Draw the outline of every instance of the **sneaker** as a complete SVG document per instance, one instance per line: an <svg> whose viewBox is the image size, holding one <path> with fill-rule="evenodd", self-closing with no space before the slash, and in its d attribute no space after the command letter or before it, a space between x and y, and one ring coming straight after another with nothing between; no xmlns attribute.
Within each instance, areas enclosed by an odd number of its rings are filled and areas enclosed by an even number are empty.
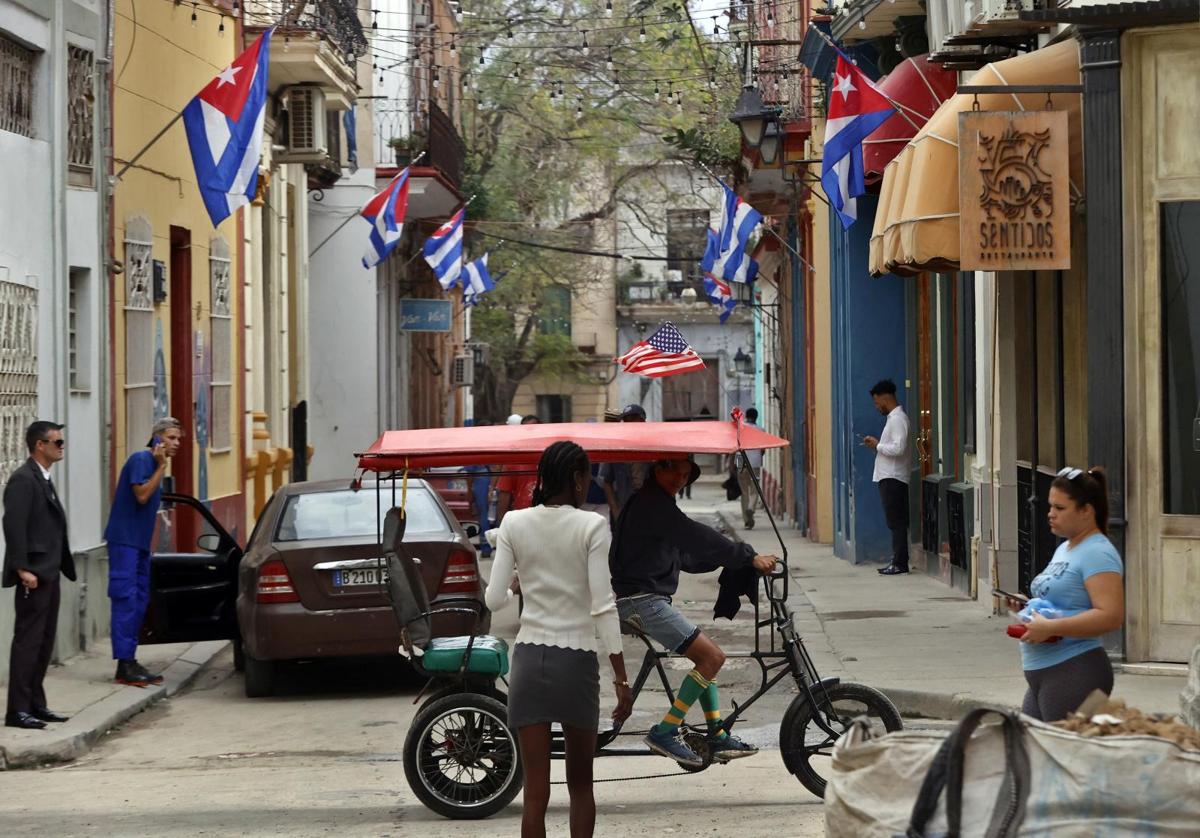
<svg viewBox="0 0 1200 838"><path fill-rule="evenodd" d="M158 685L163 683L163 675L151 673L135 659L133 663L134 668L143 676L144 676L149 684Z"/></svg>
<svg viewBox="0 0 1200 838"><path fill-rule="evenodd" d="M704 760L684 743L677 732L669 734L651 730L643 741L653 752L673 760L683 765L700 768L704 766Z"/></svg>
<svg viewBox="0 0 1200 838"><path fill-rule="evenodd" d="M114 681L119 684L141 687L145 687L150 683L149 678L149 674L137 668L134 661L130 660L119 660L114 678Z"/></svg>
<svg viewBox="0 0 1200 838"><path fill-rule="evenodd" d="M732 735L727 735L721 738L710 737L708 743L712 757L715 761L726 763L732 760L750 756L758 753L759 749L743 741Z"/></svg>

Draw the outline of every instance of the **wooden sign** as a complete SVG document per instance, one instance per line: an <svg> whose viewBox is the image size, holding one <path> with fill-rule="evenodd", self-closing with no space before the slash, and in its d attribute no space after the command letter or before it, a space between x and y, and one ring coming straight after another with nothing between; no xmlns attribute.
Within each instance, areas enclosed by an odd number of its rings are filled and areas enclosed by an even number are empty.
<svg viewBox="0 0 1200 838"><path fill-rule="evenodd" d="M965 271L1060 270L1070 268L1070 231L1068 121L1066 111L997 112L973 111L959 114L960 269Z"/></svg>

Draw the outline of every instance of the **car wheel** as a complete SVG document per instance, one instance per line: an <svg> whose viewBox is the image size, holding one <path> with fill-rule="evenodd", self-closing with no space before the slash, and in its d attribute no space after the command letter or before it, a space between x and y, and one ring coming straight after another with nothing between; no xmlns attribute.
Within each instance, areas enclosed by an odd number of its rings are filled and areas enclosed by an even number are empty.
<svg viewBox="0 0 1200 838"><path fill-rule="evenodd" d="M233 660L235 671L242 672L245 670L246 662L246 657L244 647L240 638L236 638L232 641L233 653Z"/></svg>
<svg viewBox="0 0 1200 838"><path fill-rule="evenodd" d="M244 689L246 697L250 698L265 697L273 694L276 676L277 662L260 660L244 652L245 663L244 670Z"/></svg>

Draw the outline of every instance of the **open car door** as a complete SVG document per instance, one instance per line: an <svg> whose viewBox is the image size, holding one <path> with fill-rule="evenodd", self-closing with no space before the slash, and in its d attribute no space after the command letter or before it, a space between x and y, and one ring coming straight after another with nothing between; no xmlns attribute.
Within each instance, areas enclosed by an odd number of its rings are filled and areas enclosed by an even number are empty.
<svg viewBox="0 0 1200 838"><path fill-rule="evenodd" d="M177 545L181 548L191 547L195 552L152 552L150 602L140 633L140 642L146 644L231 639L239 637L236 614L237 572L243 550L203 504L191 496L164 492L161 503L172 509L173 528L177 534L195 533L195 545Z"/></svg>

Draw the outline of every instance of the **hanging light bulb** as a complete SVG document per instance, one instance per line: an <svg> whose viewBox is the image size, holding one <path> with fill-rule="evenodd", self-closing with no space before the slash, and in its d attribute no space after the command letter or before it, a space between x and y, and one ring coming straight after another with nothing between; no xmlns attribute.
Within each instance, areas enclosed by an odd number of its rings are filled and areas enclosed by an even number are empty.
<svg viewBox="0 0 1200 838"><path fill-rule="evenodd" d="M506 38L510 40L513 38L513 34L511 26L511 21L506 18Z"/></svg>
<svg viewBox="0 0 1200 838"><path fill-rule="evenodd" d="M372 68L371 68L373 72L378 69L377 62L377 56L374 54L372 54Z"/></svg>
<svg viewBox="0 0 1200 838"><path fill-rule="evenodd" d="M661 96L660 88L658 80L655 80L654 93L654 97L656 101L660 100Z"/></svg>
<svg viewBox="0 0 1200 838"><path fill-rule="evenodd" d="M676 102L676 107L677 111L682 112L683 108L683 104L682 95L681 91L677 91Z"/></svg>
<svg viewBox="0 0 1200 838"><path fill-rule="evenodd" d="M712 15L714 35L720 35L719 15Z"/></svg>
<svg viewBox="0 0 1200 838"><path fill-rule="evenodd" d="M433 70L432 81L432 85L435 90L440 89L440 76L438 68L434 66Z"/></svg>
<svg viewBox="0 0 1200 838"><path fill-rule="evenodd" d="M614 70L614 65L613 56L610 48L607 55L606 64L606 68L610 71Z"/></svg>
<svg viewBox="0 0 1200 838"><path fill-rule="evenodd" d="M715 71L710 73L708 82L710 89L715 89L717 84L716 76Z"/></svg>
<svg viewBox="0 0 1200 838"><path fill-rule="evenodd" d="M451 55L454 55L456 51L456 46L455 39L452 37L449 43L449 51Z"/></svg>
<svg viewBox="0 0 1200 838"><path fill-rule="evenodd" d="M560 80L558 83L558 95L560 99L565 99L565 96L563 84Z"/></svg>
<svg viewBox="0 0 1200 838"><path fill-rule="evenodd" d="M866 30L867 26L865 19L861 18L860 19L857 25L860 30Z"/></svg>
<svg viewBox="0 0 1200 838"><path fill-rule="evenodd" d="M774 27L775 23L772 6L768 6L766 23L768 27Z"/></svg>
<svg viewBox="0 0 1200 838"><path fill-rule="evenodd" d="M193 9L191 15L191 24L194 28L197 24L198 17L197 12L197 3L193 2Z"/></svg>
<svg viewBox="0 0 1200 838"><path fill-rule="evenodd" d="M577 98L577 106L575 115L577 120L583 117L583 110L582 106L583 102L582 96Z"/></svg>
<svg viewBox="0 0 1200 838"><path fill-rule="evenodd" d="M606 0L605 13L605 17L612 17L613 13L613 5L612 0Z"/></svg>
<svg viewBox="0 0 1200 838"><path fill-rule="evenodd" d="M460 80L463 90L466 91L470 89L470 83L468 74L464 72L461 76Z"/></svg>
<svg viewBox="0 0 1200 838"><path fill-rule="evenodd" d="M590 50L587 38L587 30L583 30L582 33L583 38L582 43L581 51L584 56L588 56L590 51Z"/></svg>
<svg viewBox="0 0 1200 838"><path fill-rule="evenodd" d="M385 79L383 71L381 69L379 79L379 83L381 87L385 85Z"/></svg>
<svg viewBox="0 0 1200 838"><path fill-rule="evenodd" d="M485 66L485 57L483 51L481 51L479 57L479 62L478 62L480 66Z"/></svg>
<svg viewBox="0 0 1200 838"><path fill-rule="evenodd" d="M521 64L517 63L514 68L512 75L513 80L520 80L520 65Z"/></svg>
<svg viewBox="0 0 1200 838"><path fill-rule="evenodd" d="M290 35L285 34L283 49L285 53L289 51L290 47Z"/></svg>
<svg viewBox="0 0 1200 838"><path fill-rule="evenodd" d="M455 4L454 13L456 22L461 22L463 18L463 9L461 3Z"/></svg>
<svg viewBox="0 0 1200 838"><path fill-rule="evenodd" d="M372 22L371 29L377 31L378 29L378 11L374 9L371 10L372 18ZM235 3L235 12L236 10L236 1Z"/></svg>
<svg viewBox="0 0 1200 838"><path fill-rule="evenodd" d="M235 16L240 12L240 5L239 0L233 0L232 7L232 11Z"/></svg>
<svg viewBox="0 0 1200 838"><path fill-rule="evenodd" d="M225 32L224 15L222 15L220 20L217 34L219 38L223 38Z"/></svg>
<svg viewBox="0 0 1200 838"><path fill-rule="evenodd" d="M641 17L641 23L639 33L639 42L645 42L647 34L645 28L644 17Z"/></svg>
<svg viewBox="0 0 1200 838"><path fill-rule="evenodd" d="M777 76L772 78L772 86L773 92L778 93L780 88L779 84L779 80Z"/></svg>

